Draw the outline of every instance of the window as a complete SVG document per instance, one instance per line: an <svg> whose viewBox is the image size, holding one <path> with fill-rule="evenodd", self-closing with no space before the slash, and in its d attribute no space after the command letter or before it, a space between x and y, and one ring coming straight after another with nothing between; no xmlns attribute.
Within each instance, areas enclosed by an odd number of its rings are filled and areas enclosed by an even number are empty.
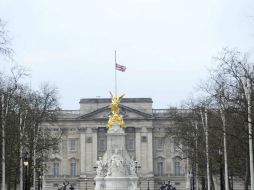
<svg viewBox="0 0 254 190"><path fill-rule="evenodd" d="M127 127L126 129L125 127L125 132L128 133L135 133L135 128L133 127Z"/></svg>
<svg viewBox="0 0 254 190"><path fill-rule="evenodd" d="M102 151L100 152L106 151L106 139L102 137L101 136L98 140L98 151Z"/></svg>
<svg viewBox="0 0 254 190"><path fill-rule="evenodd" d="M128 138L127 136L127 149L130 150L135 150L135 141L134 137L129 136Z"/></svg>
<svg viewBox="0 0 254 190"><path fill-rule="evenodd" d="M103 134L107 133L107 128L105 127L99 127L98 129L98 133L102 133Z"/></svg>
<svg viewBox="0 0 254 190"><path fill-rule="evenodd" d="M86 142L88 143L92 143L92 137L87 137Z"/></svg>
<svg viewBox="0 0 254 190"><path fill-rule="evenodd" d="M158 162L157 165L158 172L158 176L163 176L163 162Z"/></svg>
<svg viewBox="0 0 254 190"><path fill-rule="evenodd" d="M162 138L156 138L156 148L159 149L163 149L163 142Z"/></svg>
<svg viewBox="0 0 254 190"><path fill-rule="evenodd" d="M177 161L175 163L175 176L180 176L180 172L181 168L180 163L181 162Z"/></svg>
<svg viewBox="0 0 254 190"><path fill-rule="evenodd" d="M70 142L69 146L70 144L69 150L72 151L76 151L76 140L72 139L71 138Z"/></svg>
<svg viewBox="0 0 254 190"><path fill-rule="evenodd" d="M104 155L102 154L106 151L107 147L107 129L104 127L100 127L99 129L98 127L97 140L97 145L98 149L97 147L98 155L99 157ZM91 140L92 142L92 139Z"/></svg>
<svg viewBox="0 0 254 190"><path fill-rule="evenodd" d="M141 136L141 142L147 142L147 137L145 136Z"/></svg>
<svg viewBox="0 0 254 190"><path fill-rule="evenodd" d="M71 176L76 176L77 174L76 172L77 170L76 171L77 163L75 159L72 159L71 162L71 168L70 166L71 170Z"/></svg>
<svg viewBox="0 0 254 190"><path fill-rule="evenodd" d="M59 177L59 163L55 162L54 164L53 162L53 176L57 177L58 175Z"/></svg>
<svg viewBox="0 0 254 190"><path fill-rule="evenodd" d="M135 128L133 127L129 127L125 128L125 131L127 135L126 136L126 146L127 150L135 150Z"/></svg>

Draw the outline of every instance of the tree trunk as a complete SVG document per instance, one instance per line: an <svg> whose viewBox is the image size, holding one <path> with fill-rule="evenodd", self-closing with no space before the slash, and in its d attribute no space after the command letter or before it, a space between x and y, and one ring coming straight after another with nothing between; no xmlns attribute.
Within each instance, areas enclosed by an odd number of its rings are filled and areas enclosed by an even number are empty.
<svg viewBox="0 0 254 190"><path fill-rule="evenodd" d="M250 167L251 183L251 190L254 190L254 178L253 163L253 149L252 134L252 125L251 121L252 123L251 114L251 103L250 96L249 94L248 103L248 119L249 135L249 146L250 162Z"/></svg>
<svg viewBox="0 0 254 190"><path fill-rule="evenodd" d="M205 135L206 152L206 158L207 164L206 162L207 170L207 190L211 190L210 185L210 172L209 157L209 148L208 141L209 143L208 138L208 121L207 110L205 107L205 111L204 116L201 110L201 117L204 129Z"/></svg>
<svg viewBox="0 0 254 190"><path fill-rule="evenodd" d="M23 190L23 172L24 174L23 169L23 158L22 151L23 147L24 146L20 145L20 190ZM20 143L21 145L21 142Z"/></svg>
<svg viewBox="0 0 254 190"><path fill-rule="evenodd" d="M229 190L228 172L228 166L227 151L227 147L226 132L226 120L224 110L221 109L220 111L223 127L223 137L224 153L224 169L225 175L223 176L225 176L224 180L225 184L225 190Z"/></svg>
<svg viewBox="0 0 254 190"><path fill-rule="evenodd" d="M2 123L2 185L1 190L5 190L5 186L6 182L5 177L5 124L6 118L4 117L6 117L4 109L4 100L5 102L4 94L2 94L1 102L2 106L2 114L1 112L2 118L1 117Z"/></svg>
<svg viewBox="0 0 254 190"><path fill-rule="evenodd" d="M245 173L244 186L244 190L248 190L250 179L250 174L249 163L249 159L246 158L246 165L245 163L246 169Z"/></svg>
<svg viewBox="0 0 254 190"><path fill-rule="evenodd" d="M211 171L210 174L211 188L213 190L215 190L215 187L213 177Z"/></svg>
<svg viewBox="0 0 254 190"><path fill-rule="evenodd" d="M201 180L201 186L202 190L206 190L206 182L205 177L202 177Z"/></svg>
<svg viewBox="0 0 254 190"><path fill-rule="evenodd" d="M248 79L246 79L246 86L243 86L244 90L244 93L247 100L247 105L248 125L249 135L248 133L249 141L249 153L250 161L249 159L250 165L250 170L251 186L251 190L254 190L254 176L253 159L253 150L252 133L252 121L251 114L252 110L251 99L251 87L250 80Z"/></svg>
<svg viewBox="0 0 254 190"><path fill-rule="evenodd" d="M198 139L197 135L198 127L198 122L195 122L195 128L196 132L195 137L196 137L195 142L195 159L196 159L195 163L196 173L195 171L196 186L196 190L199 190L199 184L198 171L199 173L198 164L198 151L197 153L198 149Z"/></svg>

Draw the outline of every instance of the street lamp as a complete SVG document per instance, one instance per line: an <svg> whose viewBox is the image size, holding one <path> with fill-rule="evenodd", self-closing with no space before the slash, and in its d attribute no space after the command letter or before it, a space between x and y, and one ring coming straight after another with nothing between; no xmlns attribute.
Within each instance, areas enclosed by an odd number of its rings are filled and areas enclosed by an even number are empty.
<svg viewBox="0 0 254 190"><path fill-rule="evenodd" d="M223 167L222 158L223 154L221 150L222 149L219 149L219 153L220 163L220 189L223 190L224 190L224 185L223 182L224 184L223 179Z"/></svg>
<svg viewBox="0 0 254 190"><path fill-rule="evenodd" d="M140 167L142 166L138 165L138 161L133 162L135 163L135 173L137 174L138 169L142 168ZM141 190L141 180L139 183L140 189ZM140 180L140 179L139 178L139 180Z"/></svg>
<svg viewBox="0 0 254 190"><path fill-rule="evenodd" d="M38 190L41 190L42 188L42 176L40 174L39 179L39 186Z"/></svg>
<svg viewBox="0 0 254 190"><path fill-rule="evenodd" d="M28 190L27 184L28 186L27 182L28 184L28 166L29 164L27 156L27 154L29 153L25 152L24 157L24 162L23 163L25 167L25 190Z"/></svg>
<svg viewBox="0 0 254 190"><path fill-rule="evenodd" d="M233 176L232 173L230 177L229 175L229 180L231 185L231 189L233 190L233 182L234 184L233 177Z"/></svg>
<svg viewBox="0 0 254 190"><path fill-rule="evenodd" d="M149 179L147 181L148 183L147 188L148 186L147 190L150 190L149 183Z"/></svg>
<svg viewBox="0 0 254 190"><path fill-rule="evenodd" d="M26 159L24 162L24 166L27 167L29 163L28 162Z"/></svg>
<svg viewBox="0 0 254 190"><path fill-rule="evenodd" d="M140 167L142 166L138 165L138 161L135 161L135 173L137 174L138 169L142 168Z"/></svg>
<svg viewBox="0 0 254 190"><path fill-rule="evenodd" d="M85 179L85 190L87 190L87 183L88 179L86 177Z"/></svg>
<svg viewBox="0 0 254 190"><path fill-rule="evenodd" d="M189 170L189 174L187 175L189 175L190 185L191 190L194 190L194 177L192 169L190 172Z"/></svg>
<svg viewBox="0 0 254 190"><path fill-rule="evenodd" d="M42 188L42 172L41 167L38 172L38 190L41 190Z"/></svg>

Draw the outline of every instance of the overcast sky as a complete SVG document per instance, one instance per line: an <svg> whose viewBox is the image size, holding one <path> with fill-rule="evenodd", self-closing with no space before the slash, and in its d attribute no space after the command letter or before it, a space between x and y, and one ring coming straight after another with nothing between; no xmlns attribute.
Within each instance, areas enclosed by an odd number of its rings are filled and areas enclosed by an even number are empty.
<svg viewBox="0 0 254 190"><path fill-rule="evenodd" d="M28 81L34 88L46 81L58 87L61 107L65 109L79 109L79 98L109 97L108 90L114 91L114 51L117 50L117 62L127 67L126 73L118 72L118 84L119 94L126 93L126 97L152 97L155 108L167 108L169 105L173 106L178 105L196 91L196 87L200 80L205 79L207 72L212 63L212 58L224 47L237 47L242 51L254 53L254 0L100 0L75 0L71 1L63 0L0 0L0 18L6 22L12 42L12 47L15 52L14 58L17 63L22 65L30 70L31 77ZM8 61L1 61L1 70L7 70Z"/></svg>

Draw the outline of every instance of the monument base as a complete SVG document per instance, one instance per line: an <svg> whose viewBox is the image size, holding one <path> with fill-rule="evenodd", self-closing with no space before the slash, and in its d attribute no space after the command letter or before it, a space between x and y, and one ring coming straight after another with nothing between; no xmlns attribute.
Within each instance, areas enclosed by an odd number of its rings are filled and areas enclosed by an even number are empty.
<svg viewBox="0 0 254 190"><path fill-rule="evenodd" d="M104 177L106 178L100 177L96 177L95 180L96 183L95 190L131 190L138 190L138 177Z"/></svg>
<svg viewBox="0 0 254 190"><path fill-rule="evenodd" d="M138 179L136 172L136 168L137 162L135 162L133 158L130 157L126 149L125 144L125 137L126 135L123 129L117 124L112 124L112 128L108 129L107 136L107 150L102 158L100 157L97 163L97 176L94 178L95 182L95 190L138 190Z"/></svg>

